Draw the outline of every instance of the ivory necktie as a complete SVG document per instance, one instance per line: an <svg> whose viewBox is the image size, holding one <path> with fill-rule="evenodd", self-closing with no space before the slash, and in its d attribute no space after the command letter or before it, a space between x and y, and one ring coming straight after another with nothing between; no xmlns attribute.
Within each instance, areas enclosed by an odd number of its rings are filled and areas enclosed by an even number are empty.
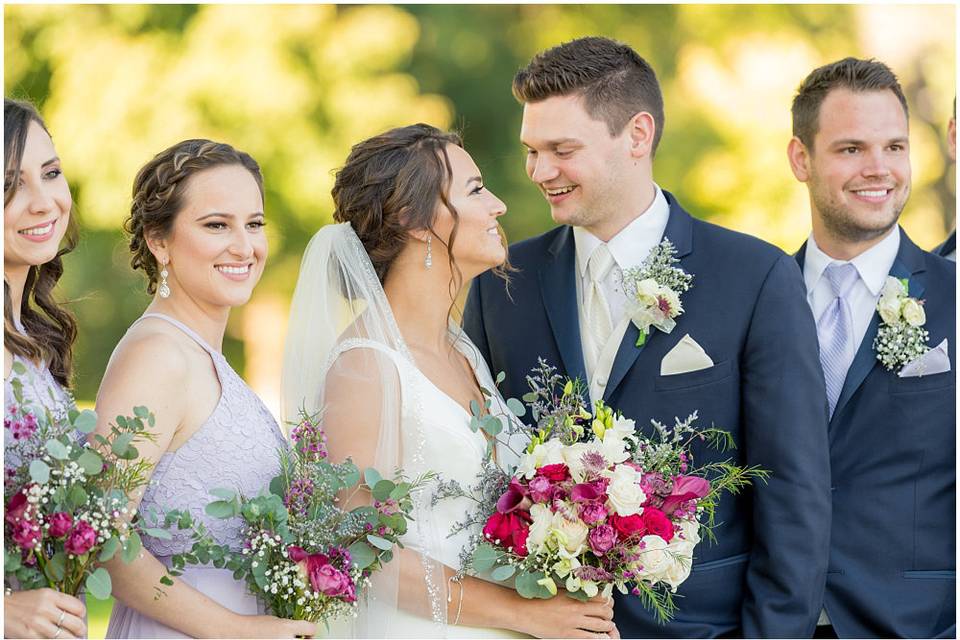
<svg viewBox="0 0 960 640"><path fill-rule="evenodd" d="M598 358L613 329L613 324L608 302L603 291L603 282L610 270L614 264L614 259L606 244L601 244L593 252L588 260L587 271L589 282L584 300L585 314L588 320L590 336L593 344L594 362Z"/></svg>

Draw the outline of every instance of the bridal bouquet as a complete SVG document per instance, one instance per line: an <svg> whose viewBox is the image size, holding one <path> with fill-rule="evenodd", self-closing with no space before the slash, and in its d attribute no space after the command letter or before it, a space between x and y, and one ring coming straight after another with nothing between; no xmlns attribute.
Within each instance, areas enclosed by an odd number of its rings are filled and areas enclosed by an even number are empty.
<svg viewBox="0 0 960 640"><path fill-rule="evenodd" d="M695 428L696 413L668 428L653 420L653 436L643 435L630 420L598 401L590 412L582 399L579 381L563 380L543 361L528 381L532 390L522 398L530 408L535 425L528 428L531 440L515 471L510 476L489 463L476 486L466 490L452 482L441 483L441 498L468 495L478 502L480 512L455 526L455 532L482 522L482 534L462 557L466 572L487 573L496 581L513 580L516 589L523 597L553 597L563 588L571 597L609 596L614 588L639 597L661 623L670 620L676 607L671 596L690 573L694 549L701 539L701 529L710 537L717 500L723 491L737 492L754 478L766 478L766 471L721 462L695 467L689 445L701 439L720 449L734 446L727 431ZM511 400L511 409L522 418L526 408Z"/></svg>
<svg viewBox="0 0 960 640"><path fill-rule="evenodd" d="M324 623L355 613L358 597L369 583L369 576L393 558L393 546L403 547L399 539L406 531L413 507L412 493L424 487L433 478L428 474L409 482L398 472L393 480L384 479L372 467L364 471L362 485L360 470L349 460L336 465L327 460L326 438L316 418L301 411L301 419L291 432L292 450L280 450L281 471L262 494L249 499L230 489L214 489L210 492L220 499L207 505L207 514L220 518L242 517L244 524L245 545L239 552L218 544L185 511L168 512L166 520L192 532L194 542L190 552L173 556L171 574L176 575L188 564L211 564L232 569L236 580L245 580L250 591L263 601L270 613L282 618ZM348 511L338 506L338 492L366 487L373 496L372 506L360 506ZM173 584L166 576L161 582Z"/></svg>
<svg viewBox="0 0 960 640"><path fill-rule="evenodd" d="M78 434L90 434L98 422L95 412L71 410L65 417L54 417L46 407L24 404L21 383L15 377L12 383L15 402L7 406L3 426L12 432L14 440L6 455L4 494L4 564L5 582L26 589L49 587L76 597L82 590L100 600L111 596L112 586L109 573L96 563L109 560L119 552L124 562L132 562L141 550L141 533L159 537L170 537L166 530L144 528L140 522L128 523L126 518L131 495L146 486L150 464L142 461L133 462L139 455L134 443L154 439L148 428L154 426L154 416L145 407L134 407L134 416L118 416L108 436L96 434L92 446L77 441Z"/></svg>

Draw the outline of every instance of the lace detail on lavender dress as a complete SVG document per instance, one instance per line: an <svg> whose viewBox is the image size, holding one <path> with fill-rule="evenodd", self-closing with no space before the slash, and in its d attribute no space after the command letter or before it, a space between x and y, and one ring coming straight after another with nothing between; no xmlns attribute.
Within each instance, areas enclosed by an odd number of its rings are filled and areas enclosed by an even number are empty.
<svg viewBox="0 0 960 640"><path fill-rule="evenodd" d="M213 518L205 513L205 507L214 497L209 494L209 489L222 487L235 489L247 496L255 496L267 487L270 479L279 472L278 449L288 444L273 417L260 399L231 367L222 354L213 349L194 332L178 321L165 315L145 314L140 318L156 317L171 323L196 341L211 357L221 385L221 397L213 412L195 434L175 451L165 453L157 464L141 503L141 512L188 509L195 519L202 521L218 542L239 550L242 542L240 518L222 519ZM173 540L144 537L144 546L156 556L167 556L188 551L192 545L188 534L173 530Z"/></svg>

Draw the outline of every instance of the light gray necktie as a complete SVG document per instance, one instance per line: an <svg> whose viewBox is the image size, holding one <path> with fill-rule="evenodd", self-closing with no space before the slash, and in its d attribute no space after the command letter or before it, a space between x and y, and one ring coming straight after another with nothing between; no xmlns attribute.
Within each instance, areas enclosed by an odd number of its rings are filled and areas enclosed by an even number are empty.
<svg viewBox="0 0 960 640"><path fill-rule="evenodd" d="M823 274L830 286L834 298L823 312L817 322L817 327L820 350L820 357L825 379L830 415L832 417L849 368L855 354L852 335L852 312L846 297L859 277L856 267L852 263L840 264L835 263L828 266Z"/></svg>
<svg viewBox="0 0 960 640"><path fill-rule="evenodd" d="M594 349L594 359L598 358L613 329L613 324L608 302L603 290L603 282L610 270L614 264L614 259L606 244L601 244L592 253L588 260L587 267L589 282L584 300L584 305Z"/></svg>

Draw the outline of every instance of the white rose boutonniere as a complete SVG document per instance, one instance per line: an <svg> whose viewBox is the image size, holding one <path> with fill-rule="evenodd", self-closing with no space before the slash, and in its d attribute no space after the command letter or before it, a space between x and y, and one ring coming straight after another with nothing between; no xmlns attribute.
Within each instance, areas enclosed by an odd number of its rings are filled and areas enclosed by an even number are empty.
<svg viewBox="0 0 960 640"><path fill-rule="evenodd" d="M926 353L929 349L927 344L929 333L923 328L926 318L922 300L909 297L908 292L909 284L907 279L899 279L888 276L883 286L877 306L882 322L873 344L878 359L887 370L898 371L905 365Z"/></svg>
<svg viewBox="0 0 960 640"><path fill-rule="evenodd" d="M673 265L679 261L675 256L675 249L671 242L666 238L653 249L640 267L623 271L622 280L623 287L627 297L627 313L640 332L636 343L637 347L643 346L649 336L652 326L666 333L670 333L676 325L675 318L684 312L679 296L690 288L693 276Z"/></svg>

